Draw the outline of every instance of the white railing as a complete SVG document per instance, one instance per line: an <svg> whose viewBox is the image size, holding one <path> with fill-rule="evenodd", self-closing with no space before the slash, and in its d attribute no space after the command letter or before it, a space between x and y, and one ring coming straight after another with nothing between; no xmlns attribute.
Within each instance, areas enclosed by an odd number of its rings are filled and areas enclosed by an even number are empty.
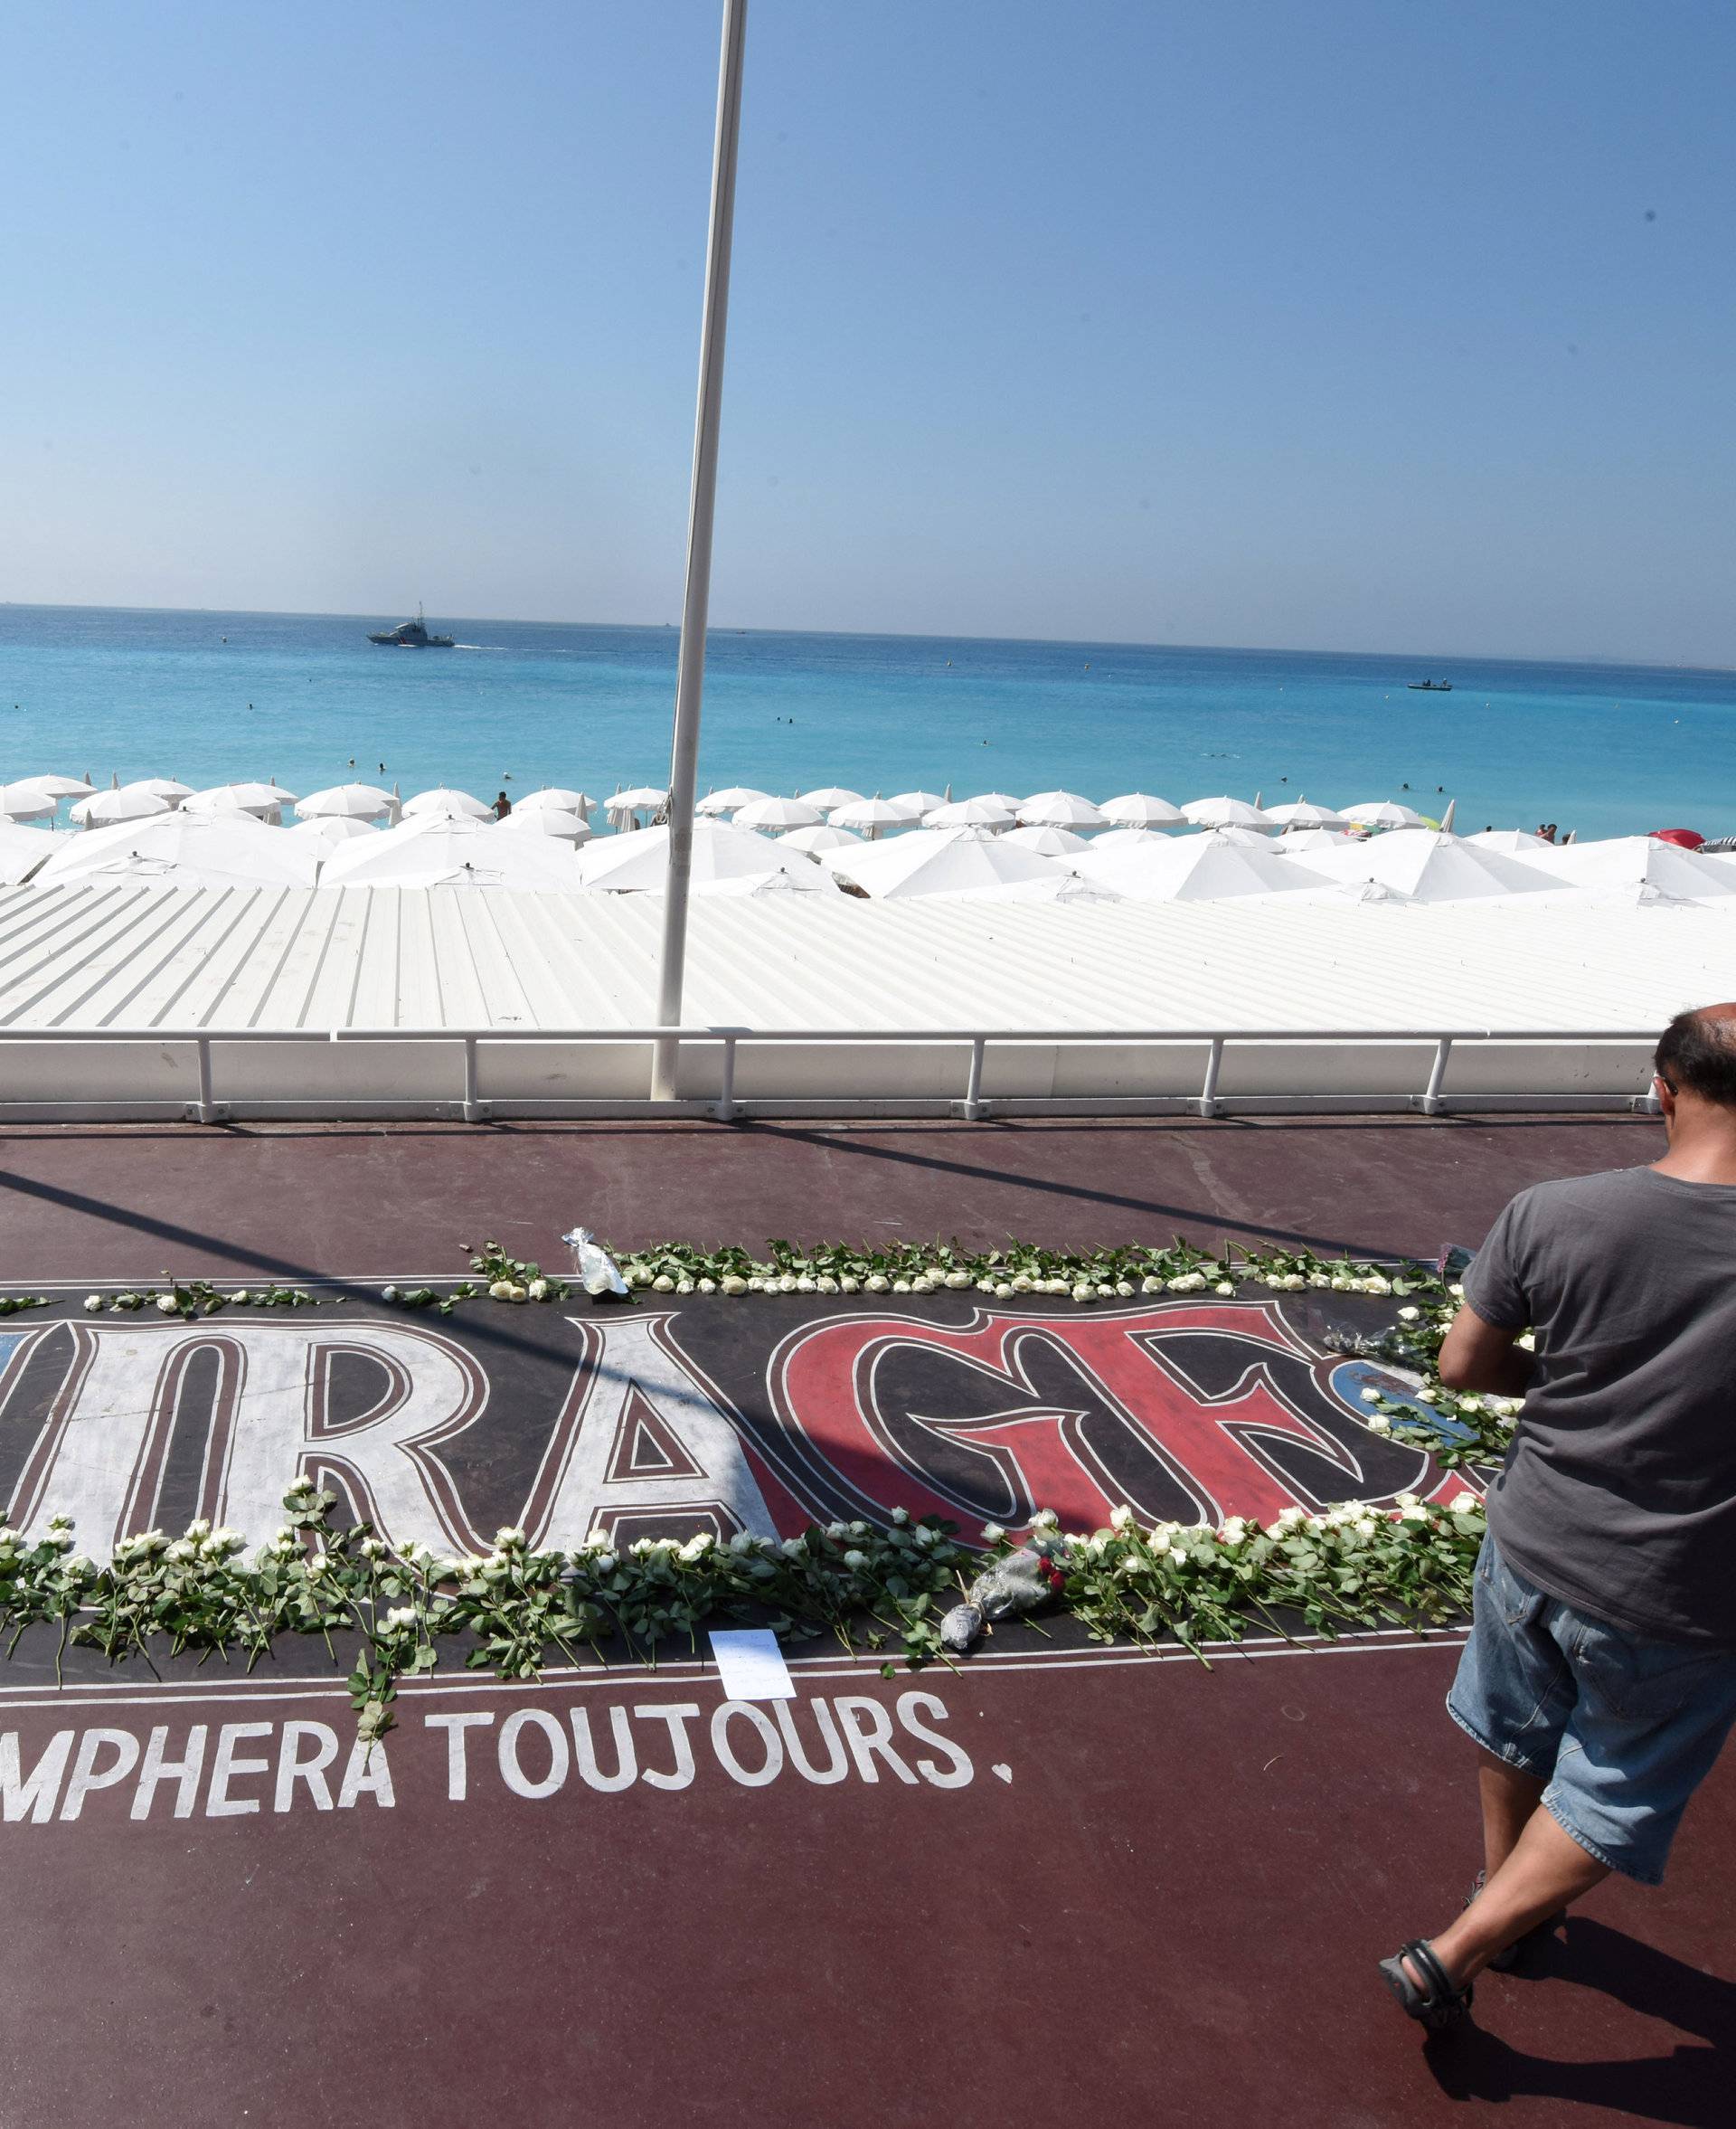
<svg viewBox="0 0 1736 2129"><path fill-rule="evenodd" d="M1456 1048L1539 1045L1560 1051L1652 1046L1658 1031L1467 1028L1349 1029L768 1029L698 1027L514 1028L164 1029L152 1031L69 1028L0 1029L0 1112L66 1113L94 1121L117 1111L174 1110L202 1124L223 1121L233 1112L216 1086L213 1050L232 1046L439 1045L457 1051L459 1085L435 1104L471 1121L486 1121L495 1108L480 1089L480 1052L491 1046L606 1046L667 1042L721 1051L717 1094L696 1101L667 1101L552 1097L535 1104L539 1114L708 1114L726 1122L744 1113L790 1109L788 1096L740 1100L735 1093L737 1054L745 1046L958 1048L967 1053L963 1086L958 1097L892 1097L841 1092L801 1101L804 1112L840 1114L936 1105L974 1122L998 1108L1006 1112L1187 1112L1208 1118L1247 1107L1411 1109L1434 1116L1458 1108L1656 1110L1650 1091L1587 1095L1565 1087L1453 1099L1445 1085ZM982 1092L989 1050L1202 1047L1207 1055L1198 1094L990 1098ZM111 1097L19 1102L6 1094L5 1053L15 1046L45 1045L191 1050L194 1074L193 1099L154 1102ZM1326 1094L1307 1088L1288 1094L1225 1095L1220 1092L1224 1059L1231 1046L1272 1049L1324 1046L1356 1052L1433 1046L1423 1084L1409 1096ZM420 1091L400 1097L281 1096L249 1104L274 1113L423 1113L430 1098ZM523 1112L522 1097L501 1098Z"/></svg>

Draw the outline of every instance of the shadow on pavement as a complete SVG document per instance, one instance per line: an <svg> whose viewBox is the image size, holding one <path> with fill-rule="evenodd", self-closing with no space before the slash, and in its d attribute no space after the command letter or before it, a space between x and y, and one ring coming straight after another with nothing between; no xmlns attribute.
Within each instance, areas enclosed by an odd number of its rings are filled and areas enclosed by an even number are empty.
<svg viewBox="0 0 1736 2129"><path fill-rule="evenodd" d="M1527 2053L1477 2025L1428 2042L1423 2058L1444 2095L1455 2100L1507 2101L1521 2096L1550 2097L1685 2129L1725 2129L1736 2115L1736 1985L1687 1964L1599 1921L1576 1917L1569 1923L1564 1940L1535 1956L1515 1981L1563 1981L1601 1992L1637 2013L1669 2024L1700 2044L1678 2043L1668 2053L1614 2060L1563 2061Z"/></svg>

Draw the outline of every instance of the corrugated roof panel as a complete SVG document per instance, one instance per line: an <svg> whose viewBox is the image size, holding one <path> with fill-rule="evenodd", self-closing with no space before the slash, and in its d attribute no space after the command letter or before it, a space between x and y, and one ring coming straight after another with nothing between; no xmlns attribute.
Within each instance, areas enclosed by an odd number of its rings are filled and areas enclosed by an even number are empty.
<svg viewBox="0 0 1736 2129"><path fill-rule="evenodd" d="M1558 903L1429 906L1288 901L1089 906L698 896L692 906L685 1018L691 1023L785 1027L1623 1027L1657 1023L1684 1004L1730 992L1736 957L1736 908ZM120 885L0 888L0 1027L644 1026L653 1018L662 918L661 897L396 889L194 891Z"/></svg>

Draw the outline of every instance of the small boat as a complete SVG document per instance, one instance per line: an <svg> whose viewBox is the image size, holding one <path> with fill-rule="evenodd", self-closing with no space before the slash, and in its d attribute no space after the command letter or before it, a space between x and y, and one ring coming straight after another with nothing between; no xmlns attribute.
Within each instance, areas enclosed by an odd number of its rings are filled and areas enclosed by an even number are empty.
<svg viewBox="0 0 1736 2129"><path fill-rule="evenodd" d="M369 633L368 639L372 643L401 648L455 648L455 638L429 632L426 625L422 609L420 603L416 617L388 631Z"/></svg>
<svg viewBox="0 0 1736 2129"><path fill-rule="evenodd" d="M1448 681L1439 681L1432 679L1426 679L1420 682L1406 684L1409 691L1432 692L1451 692L1453 684Z"/></svg>

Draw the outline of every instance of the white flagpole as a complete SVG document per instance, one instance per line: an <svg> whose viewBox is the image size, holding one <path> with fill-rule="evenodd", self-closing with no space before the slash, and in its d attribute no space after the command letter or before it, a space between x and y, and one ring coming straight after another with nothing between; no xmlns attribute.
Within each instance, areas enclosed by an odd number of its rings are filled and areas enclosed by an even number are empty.
<svg viewBox="0 0 1736 2129"><path fill-rule="evenodd" d="M659 983L657 1026L679 1027L682 1017L696 770L708 612L719 430L726 328L747 0L724 0L707 268L705 279L684 600L679 652L668 811L668 846ZM655 1045L651 1093L654 1101L677 1098L680 1042L672 1036Z"/></svg>

